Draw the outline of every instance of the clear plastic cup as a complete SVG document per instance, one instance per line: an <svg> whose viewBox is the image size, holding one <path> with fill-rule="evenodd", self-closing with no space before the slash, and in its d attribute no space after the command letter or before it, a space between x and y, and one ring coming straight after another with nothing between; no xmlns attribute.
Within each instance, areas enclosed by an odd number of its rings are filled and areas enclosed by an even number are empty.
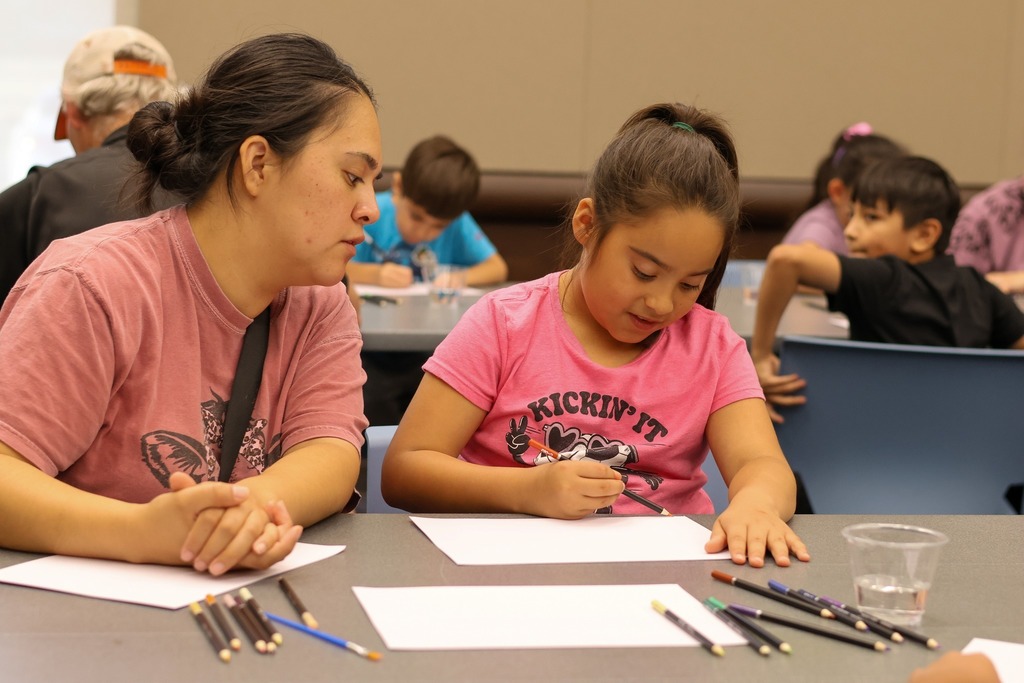
<svg viewBox="0 0 1024 683"><path fill-rule="evenodd" d="M741 275L743 302L747 305L756 305L761 281L763 277L765 266L764 262L747 262L742 265Z"/></svg>
<svg viewBox="0 0 1024 683"><path fill-rule="evenodd" d="M431 300L441 304L452 304L456 303L461 292L466 287L466 271L464 267L444 264L438 264L432 268L431 277L429 281L429 289Z"/></svg>
<svg viewBox="0 0 1024 683"><path fill-rule="evenodd" d="M894 624L910 626L920 625L924 614L927 597L931 588L942 547L948 542L948 537L940 532L921 527L884 523L864 523L845 527L842 532L848 544L857 608Z"/></svg>

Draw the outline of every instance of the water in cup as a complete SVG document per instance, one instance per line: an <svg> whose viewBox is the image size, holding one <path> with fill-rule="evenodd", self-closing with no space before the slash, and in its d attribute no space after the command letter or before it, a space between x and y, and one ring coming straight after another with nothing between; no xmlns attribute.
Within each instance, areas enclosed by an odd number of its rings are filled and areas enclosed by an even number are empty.
<svg viewBox="0 0 1024 683"><path fill-rule="evenodd" d="M922 582L913 582L908 585L901 585L899 576L870 574L857 577L855 581L856 603L860 609L889 622L902 625L919 625L923 616L929 585Z"/></svg>

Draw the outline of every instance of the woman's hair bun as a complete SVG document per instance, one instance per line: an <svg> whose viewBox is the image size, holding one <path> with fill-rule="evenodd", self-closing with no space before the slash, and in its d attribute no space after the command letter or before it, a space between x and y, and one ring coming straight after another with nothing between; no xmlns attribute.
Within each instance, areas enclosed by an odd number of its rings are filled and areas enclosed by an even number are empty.
<svg viewBox="0 0 1024 683"><path fill-rule="evenodd" d="M128 148L136 159L149 170L158 174L163 166L177 155L180 142L175 126L175 108L170 102L158 101L148 104L135 113L129 125L127 140Z"/></svg>

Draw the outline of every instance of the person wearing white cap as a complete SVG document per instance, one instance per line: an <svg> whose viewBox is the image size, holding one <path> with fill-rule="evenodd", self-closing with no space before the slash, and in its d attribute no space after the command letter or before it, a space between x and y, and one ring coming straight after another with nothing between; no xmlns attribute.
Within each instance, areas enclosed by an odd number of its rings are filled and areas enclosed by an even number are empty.
<svg viewBox="0 0 1024 683"><path fill-rule="evenodd" d="M62 100L53 138L70 140L77 156L47 167L33 167L25 178L0 194L0 301L5 297L30 262L54 240L117 220L139 217L138 211L119 202L122 187L134 168L125 143L126 128L134 113L150 102L176 99L177 79L172 60L164 46L150 34L130 26L113 26L90 33L74 47L65 63L61 92ZM157 197L157 203L167 207L175 201L172 197Z"/></svg>

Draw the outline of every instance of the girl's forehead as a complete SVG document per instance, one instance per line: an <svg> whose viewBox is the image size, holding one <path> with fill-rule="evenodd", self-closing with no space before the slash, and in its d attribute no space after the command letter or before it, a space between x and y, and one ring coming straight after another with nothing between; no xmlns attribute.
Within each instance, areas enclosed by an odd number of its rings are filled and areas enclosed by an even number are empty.
<svg viewBox="0 0 1024 683"><path fill-rule="evenodd" d="M662 240L694 238L705 234L712 236L724 237L725 229L720 220L700 208L677 209L673 208L663 208L642 216L621 221L612 224L610 230L625 238Z"/></svg>
<svg viewBox="0 0 1024 683"><path fill-rule="evenodd" d="M606 237L635 252L661 262L668 267L692 268L694 263L710 262L707 267L713 266L724 244L725 228L718 219L699 209L679 210L672 208L657 211L641 219L612 224Z"/></svg>

